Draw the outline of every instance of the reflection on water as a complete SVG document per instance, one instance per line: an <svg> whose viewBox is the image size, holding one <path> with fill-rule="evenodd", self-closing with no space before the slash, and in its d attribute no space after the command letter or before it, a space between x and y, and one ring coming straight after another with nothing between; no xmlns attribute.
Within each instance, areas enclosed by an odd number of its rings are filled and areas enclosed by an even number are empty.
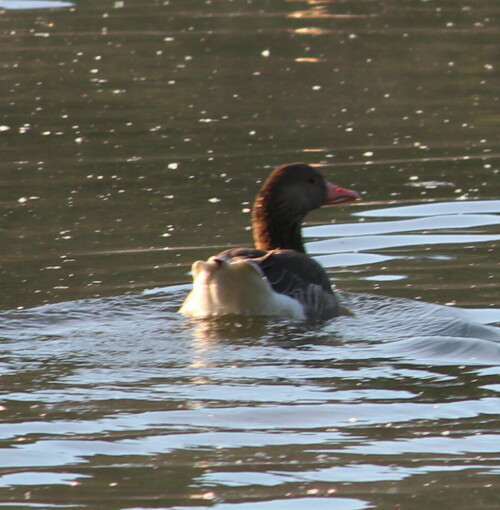
<svg viewBox="0 0 500 510"><path fill-rule="evenodd" d="M496 122L497 10L496 3L376 2L345 1L209 2L202 0L79 2L0 0L1 93L0 134L0 372L3 394L0 404L0 507L113 509L134 508L302 509L425 508L493 508L497 506L499 329L498 288L498 144L493 135ZM363 193L363 202L313 212L305 229L310 252L325 265L344 303L344 315L326 323L295 323L246 317L193 322L176 314L188 288L190 263L227 246L249 244L249 208L261 180L278 164L302 160L319 165L327 178Z"/></svg>
<svg viewBox="0 0 500 510"><path fill-rule="evenodd" d="M33 9L46 9L65 8L72 7L75 3L59 0L0 0L0 8L16 10Z"/></svg>

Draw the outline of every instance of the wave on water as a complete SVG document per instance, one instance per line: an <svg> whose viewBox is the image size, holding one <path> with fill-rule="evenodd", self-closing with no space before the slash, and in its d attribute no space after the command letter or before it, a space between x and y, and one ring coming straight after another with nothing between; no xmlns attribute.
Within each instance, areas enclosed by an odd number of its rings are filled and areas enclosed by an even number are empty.
<svg viewBox="0 0 500 510"><path fill-rule="evenodd" d="M471 321L461 309L411 300L356 293L338 292L345 309L345 314L326 323L300 324L261 318L249 318L240 334L271 341L275 345L280 343L286 330L288 340L300 343L330 343L338 347L339 341L347 348L355 345L355 352L363 358L367 353L372 357L402 356L416 360L429 359L492 364L500 364L500 328ZM232 325L246 323L241 318L200 321L193 321L180 316L176 312L187 290L174 286L147 292L143 294L91 299L53 304L25 310L14 310L0 313L0 339L25 342L33 340L64 338L66 343L94 340L112 350L120 350L120 345L149 338L158 346L158 339L174 336L212 337L215 330L218 338L235 338Z"/></svg>
<svg viewBox="0 0 500 510"><path fill-rule="evenodd" d="M377 348L377 354L392 355L418 360L422 359L494 364L500 364L500 328L470 320L466 310L412 300L342 292L340 296L343 304L349 314L341 317L329 325L329 329L335 331L344 338L354 340L371 340Z"/></svg>

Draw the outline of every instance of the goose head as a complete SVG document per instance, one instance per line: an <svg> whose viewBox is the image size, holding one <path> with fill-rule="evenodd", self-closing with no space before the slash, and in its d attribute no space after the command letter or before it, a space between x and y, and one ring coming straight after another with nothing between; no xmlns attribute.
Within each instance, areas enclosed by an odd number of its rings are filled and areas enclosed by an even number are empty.
<svg viewBox="0 0 500 510"><path fill-rule="evenodd" d="M274 170L265 181L257 195L252 212L252 230L256 248L267 250L280 249L292 249L303 253L305 252L301 236L301 223L305 216L311 211L323 206L336 205L361 198L359 194L355 191L343 188L326 180L318 170L304 163L295 163L281 166Z"/></svg>

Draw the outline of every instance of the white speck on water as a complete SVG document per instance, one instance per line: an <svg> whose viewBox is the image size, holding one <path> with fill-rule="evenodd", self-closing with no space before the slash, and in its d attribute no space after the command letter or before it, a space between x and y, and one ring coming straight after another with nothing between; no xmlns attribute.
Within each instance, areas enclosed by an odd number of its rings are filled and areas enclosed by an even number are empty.
<svg viewBox="0 0 500 510"><path fill-rule="evenodd" d="M179 165L179 163L175 162L171 163L169 163L167 167L172 170L178 169Z"/></svg>
<svg viewBox="0 0 500 510"><path fill-rule="evenodd" d="M393 281L402 280L407 278L407 276L403 275L376 275L374 276L366 277L365 280L372 281Z"/></svg>
<svg viewBox="0 0 500 510"><path fill-rule="evenodd" d="M262 56L267 58L268 57L269 57L271 53L269 49L265 49L267 50L263 50L261 53Z"/></svg>
<svg viewBox="0 0 500 510"><path fill-rule="evenodd" d="M364 155L362 156L367 157L371 157L375 154L371 151L368 151L362 154Z"/></svg>
<svg viewBox="0 0 500 510"><path fill-rule="evenodd" d="M217 203L221 201L221 199L216 197L215 197L208 199L208 202L213 203Z"/></svg>
<svg viewBox="0 0 500 510"><path fill-rule="evenodd" d="M306 492L306 494L311 495L316 495L320 494L320 490L316 488L312 488L314 489L308 489Z"/></svg>
<svg viewBox="0 0 500 510"><path fill-rule="evenodd" d="M214 500L216 497L215 493L210 491L205 493L204 493L199 496L201 496L200 499L205 500Z"/></svg>

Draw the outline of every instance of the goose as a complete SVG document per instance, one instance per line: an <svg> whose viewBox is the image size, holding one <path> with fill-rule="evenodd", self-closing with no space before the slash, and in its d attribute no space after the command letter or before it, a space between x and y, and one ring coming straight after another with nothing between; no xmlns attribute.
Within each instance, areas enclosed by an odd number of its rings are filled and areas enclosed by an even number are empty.
<svg viewBox="0 0 500 510"><path fill-rule="evenodd" d="M195 261L192 266L193 287L179 310L181 314L197 318L226 315L269 316L302 320L307 319L327 319L339 315L339 301L333 291L328 277L322 266L306 254L301 234L301 224L304 217L311 211L325 205L335 205L358 199L360 195L355 191L343 188L327 181L318 170L303 162L279 166L266 179L256 197L252 211L252 231L255 248L230 248L204 261Z"/></svg>

